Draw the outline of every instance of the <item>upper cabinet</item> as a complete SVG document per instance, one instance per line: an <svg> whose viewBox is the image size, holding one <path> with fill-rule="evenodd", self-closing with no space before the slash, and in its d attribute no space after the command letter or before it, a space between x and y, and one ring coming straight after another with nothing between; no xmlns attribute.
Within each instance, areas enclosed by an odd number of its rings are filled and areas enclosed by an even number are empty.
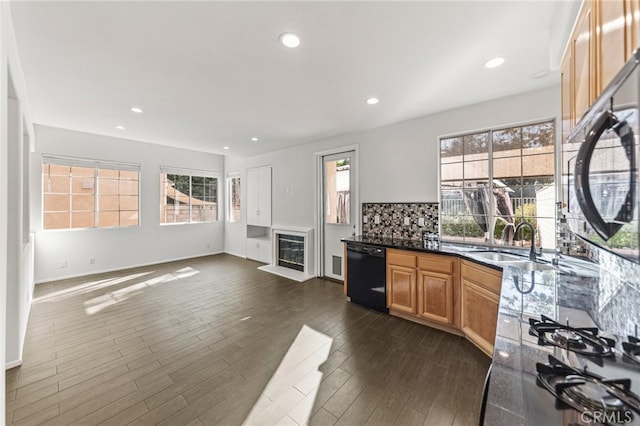
<svg viewBox="0 0 640 426"><path fill-rule="evenodd" d="M640 0L584 0L565 51L561 65L563 141L576 124L624 64L631 54L640 44Z"/></svg>
<svg viewBox="0 0 640 426"><path fill-rule="evenodd" d="M624 0L625 10L625 24L626 32L625 30L626 44L626 57L630 57L636 47L640 47L640 0Z"/></svg>
<svg viewBox="0 0 640 426"><path fill-rule="evenodd" d="M596 26L598 45L598 71L597 92L600 93L610 82L626 61L631 52L627 53L626 40L626 33L632 34L632 28L625 25L625 9L626 3L631 4L631 1L619 0L597 1L597 28Z"/></svg>
<svg viewBox="0 0 640 426"><path fill-rule="evenodd" d="M271 212L272 214L272 180L271 167L261 167L247 170L247 225L269 227L272 223Z"/></svg>
<svg viewBox="0 0 640 426"><path fill-rule="evenodd" d="M593 4L590 0L585 0L577 20L571 43L573 49L572 56L574 62L573 67L574 94L575 98L574 103L576 111L576 119L579 119L588 109L595 98L595 77L596 73L594 60L595 58L594 51L595 39L594 26L595 28Z"/></svg>

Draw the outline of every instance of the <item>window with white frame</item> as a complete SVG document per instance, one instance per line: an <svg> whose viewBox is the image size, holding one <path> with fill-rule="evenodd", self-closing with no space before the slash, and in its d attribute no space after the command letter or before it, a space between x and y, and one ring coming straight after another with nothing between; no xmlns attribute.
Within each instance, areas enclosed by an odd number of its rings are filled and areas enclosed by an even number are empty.
<svg viewBox="0 0 640 426"><path fill-rule="evenodd" d="M536 229L536 245L551 248L555 247L555 218L554 151L555 131L554 120L494 129L476 133L440 138L440 185L441 201L440 212L441 236L443 240L467 242L494 245L514 244L514 227L524 221L530 222ZM525 227L517 237L519 243L530 245L531 237L529 229Z"/></svg>
<svg viewBox="0 0 640 426"><path fill-rule="evenodd" d="M139 225L139 195L140 165L47 155L43 155L42 175L43 191L43 230L64 229L126 227Z"/></svg>
<svg viewBox="0 0 640 426"><path fill-rule="evenodd" d="M216 172L182 169L162 166L160 172L160 224L213 222L218 220L218 178Z"/></svg>
<svg viewBox="0 0 640 426"><path fill-rule="evenodd" d="M240 210L241 206L240 195L241 197L241 181L239 172L232 172L227 174L227 221L233 223L240 222L241 218Z"/></svg>

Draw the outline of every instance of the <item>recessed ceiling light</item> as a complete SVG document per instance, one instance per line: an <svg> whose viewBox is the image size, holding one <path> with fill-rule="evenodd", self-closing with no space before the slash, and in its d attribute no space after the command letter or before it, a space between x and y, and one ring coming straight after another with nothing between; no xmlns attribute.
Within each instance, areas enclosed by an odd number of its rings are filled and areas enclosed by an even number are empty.
<svg viewBox="0 0 640 426"><path fill-rule="evenodd" d="M375 97L371 97L366 100L366 103L370 105L374 105L378 103L379 103L379 99Z"/></svg>
<svg viewBox="0 0 640 426"><path fill-rule="evenodd" d="M125 127L121 125L117 125L119 126L115 126L116 129L121 130L125 130Z"/></svg>
<svg viewBox="0 0 640 426"><path fill-rule="evenodd" d="M301 43L301 37L296 34L287 32L280 35L279 38L280 42L286 47L291 48L297 48Z"/></svg>
<svg viewBox="0 0 640 426"><path fill-rule="evenodd" d="M229 147L228 146L224 146L223 149L225 150L229 150Z"/></svg>
<svg viewBox="0 0 640 426"><path fill-rule="evenodd" d="M258 138L257 137L253 137L252 136L251 141L257 142L258 140Z"/></svg>
<svg viewBox="0 0 640 426"><path fill-rule="evenodd" d="M484 66L489 69L498 67L502 65L505 61L505 58L501 57L495 57L485 62Z"/></svg>
<svg viewBox="0 0 640 426"><path fill-rule="evenodd" d="M131 107L130 110L135 113L141 113L144 111L139 107Z"/></svg>

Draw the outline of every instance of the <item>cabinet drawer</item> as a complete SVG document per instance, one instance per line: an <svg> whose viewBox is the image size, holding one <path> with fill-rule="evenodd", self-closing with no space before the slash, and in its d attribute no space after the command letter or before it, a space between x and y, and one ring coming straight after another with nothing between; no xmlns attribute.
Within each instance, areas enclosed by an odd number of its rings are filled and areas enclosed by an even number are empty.
<svg viewBox="0 0 640 426"><path fill-rule="evenodd" d="M477 285L490 291L497 295L500 295L502 276L502 272L489 268L485 267L469 261L463 260L462 263L462 276L463 280L471 281Z"/></svg>
<svg viewBox="0 0 640 426"><path fill-rule="evenodd" d="M387 250L387 263L389 264L414 268L416 267L416 256L405 252L392 250Z"/></svg>
<svg viewBox="0 0 640 426"><path fill-rule="evenodd" d="M432 272L440 273L449 275L453 275L456 269L455 265L458 259L447 256L430 255L426 256L422 255L418 257L418 268L426 270Z"/></svg>

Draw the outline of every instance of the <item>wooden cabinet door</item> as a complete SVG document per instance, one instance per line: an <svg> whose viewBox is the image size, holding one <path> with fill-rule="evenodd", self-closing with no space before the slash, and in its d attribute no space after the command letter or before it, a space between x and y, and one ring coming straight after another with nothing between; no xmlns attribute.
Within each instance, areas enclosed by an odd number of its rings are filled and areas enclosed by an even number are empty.
<svg viewBox="0 0 640 426"><path fill-rule="evenodd" d="M625 18L625 0L597 1L597 38L598 68L597 72L598 78L598 85L596 89L596 93L601 93L625 63L628 57L627 50L625 47L626 31Z"/></svg>
<svg viewBox="0 0 640 426"><path fill-rule="evenodd" d="M568 136L575 125L575 117L573 101L573 93L574 91L572 86L573 76L573 62L572 49L568 49L563 59L561 66L561 91L562 101L561 105L562 111L562 143L566 141Z"/></svg>
<svg viewBox="0 0 640 426"><path fill-rule="evenodd" d="M625 13L626 53L625 57L628 59L636 49L640 47L640 0L625 0Z"/></svg>
<svg viewBox="0 0 640 426"><path fill-rule="evenodd" d="M491 357L493 356L493 347L495 339L499 302L499 296L463 278L462 281L462 304L461 317L462 329L468 339L484 352Z"/></svg>
<svg viewBox="0 0 640 426"><path fill-rule="evenodd" d="M418 278L418 315L423 318L452 326L454 317L453 310L453 285L454 281L452 276L420 270Z"/></svg>
<svg viewBox="0 0 640 426"><path fill-rule="evenodd" d="M407 313L416 314L416 269L407 267L394 265L387 265L387 307L393 309Z"/></svg>
<svg viewBox="0 0 640 426"><path fill-rule="evenodd" d="M595 98L595 76L594 43L594 24L592 4L592 0L584 0L574 31L572 42L573 44L574 72L574 97L576 118L578 121L589 108Z"/></svg>

